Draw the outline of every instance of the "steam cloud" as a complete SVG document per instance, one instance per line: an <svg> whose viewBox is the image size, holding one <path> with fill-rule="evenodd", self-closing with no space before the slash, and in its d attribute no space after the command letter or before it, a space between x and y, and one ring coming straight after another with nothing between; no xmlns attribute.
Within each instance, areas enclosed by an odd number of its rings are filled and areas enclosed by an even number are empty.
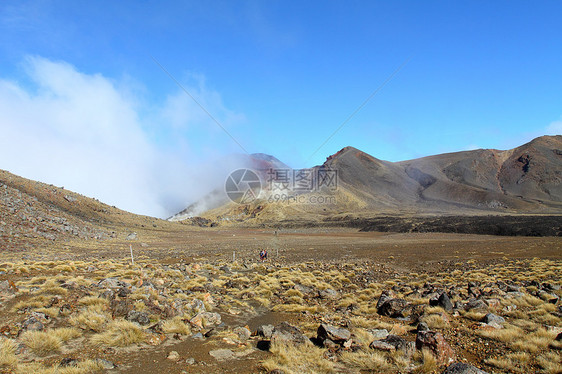
<svg viewBox="0 0 562 374"><path fill-rule="evenodd" d="M179 90L169 96L156 108L151 108L150 113L144 114L141 95L135 95L130 86L115 82L99 74L90 75L79 72L75 67L63 62L55 62L39 57L27 57L24 68L30 82L0 79L0 167L21 176L64 187L131 212L165 218L182 209L221 183L230 169L228 163L215 161L221 158L214 147L194 149L188 136L195 136L199 142L206 137L213 139L223 137L187 96ZM188 88L205 106L225 124L240 122L244 117L226 109L217 93L209 90L200 82L199 88ZM235 149L223 144L218 146L229 152Z"/></svg>

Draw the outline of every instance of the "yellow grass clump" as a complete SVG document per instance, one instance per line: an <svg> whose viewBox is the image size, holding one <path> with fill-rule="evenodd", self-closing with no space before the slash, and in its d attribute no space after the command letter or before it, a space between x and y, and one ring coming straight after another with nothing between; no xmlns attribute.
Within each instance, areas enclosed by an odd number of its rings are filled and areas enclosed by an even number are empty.
<svg viewBox="0 0 562 374"><path fill-rule="evenodd" d="M123 320L115 320L109 324L103 332L95 335L89 340L93 345L100 346L105 346L122 347L141 342L144 340L145 334L143 330L139 325L129 321Z"/></svg>
<svg viewBox="0 0 562 374"><path fill-rule="evenodd" d="M10 370L16 367L18 360L15 354L17 346L16 342L10 339L0 339L0 369L6 369Z"/></svg>
<svg viewBox="0 0 562 374"><path fill-rule="evenodd" d="M362 372L388 372L392 367L387 357L384 353L370 350L360 350L356 352L350 352L346 351L341 354L340 361L346 368L353 369Z"/></svg>
<svg viewBox="0 0 562 374"><path fill-rule="evenodd" d="M59 351L62 345L62 341L60 337L52 330L47 330L45 331L28 331L24 332L21 336L21 341L35 354L39 356L45 356L49 354L54 353Z"/></svg>
<svg viewBox="0 0 562 374"><path fill-rule="evenodd" d="M176 333L184 335L188 335L192 332L190 326L182 321L181 317L177 316L172 319L168 320L162 322L162 329L164 333Z"/></svg>
<svg viewBox="0 0 562 374"><path fill-rule="evenodd" d="M280 342L273 342L270 348L273 357L264 360L261 364L264 369L268 371L279 369L288 374L309 373L330 373L334 372L334 364L323 357L324 350L311 344L306 344L296 345L292 343Z"/></svg>

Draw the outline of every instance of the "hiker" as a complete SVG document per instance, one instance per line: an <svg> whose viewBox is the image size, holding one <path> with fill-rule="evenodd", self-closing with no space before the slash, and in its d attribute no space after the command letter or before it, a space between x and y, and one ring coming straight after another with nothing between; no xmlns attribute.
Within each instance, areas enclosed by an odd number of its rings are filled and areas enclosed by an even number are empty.
<svg viewBox="0 0 562 374"><path fill-rule="evenodd" d="M265 256L265 251L263 250L262 249L259 253L260 261L263 262L265 258L266 254Z"/></svg>

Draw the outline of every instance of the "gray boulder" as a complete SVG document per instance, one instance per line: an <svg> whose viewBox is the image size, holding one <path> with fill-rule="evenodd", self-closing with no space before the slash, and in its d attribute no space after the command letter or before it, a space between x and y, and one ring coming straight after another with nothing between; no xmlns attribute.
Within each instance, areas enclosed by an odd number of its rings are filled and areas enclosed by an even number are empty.
<svg viewBox="0 0 562 374"><path fill-rule="evenodd" d="M330 340L337 344L342 345L346 342L351 338L351 332L347 329L335 327L331 325L321 324L318 328L317 333L317 337L320 341L324 342L326 340Z"/></svg>

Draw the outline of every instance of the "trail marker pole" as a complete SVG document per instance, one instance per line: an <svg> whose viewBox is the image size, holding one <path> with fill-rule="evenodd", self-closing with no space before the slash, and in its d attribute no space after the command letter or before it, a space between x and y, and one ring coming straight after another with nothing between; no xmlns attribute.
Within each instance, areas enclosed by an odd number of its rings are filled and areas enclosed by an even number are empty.
<svg viewBox="0 0 562 374"><path fill-rule="evenodd" d="M233 251L233 262L235 262L235 251Z"/></svg>
<svg viewBox="0 0 562 374"><path fill-rule="evenodd" d="M132 244L130 244L130 251L132 264L134 267L134 259L133 255Z"/></svg>

